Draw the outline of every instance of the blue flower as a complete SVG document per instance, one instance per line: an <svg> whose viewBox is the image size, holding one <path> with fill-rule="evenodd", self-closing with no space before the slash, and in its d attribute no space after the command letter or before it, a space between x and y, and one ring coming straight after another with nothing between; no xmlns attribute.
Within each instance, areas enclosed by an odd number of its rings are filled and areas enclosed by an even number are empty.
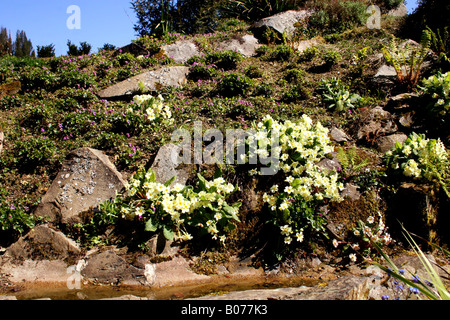
<svg viewBox="0 0 450 320"><path fill-rule="evenodd" d="M419 293L419 289L412 287L411 286L410 290L412 293L417 294Z"/></svg>
<svg viewBox="0 0 450 320"><path fill-rule="evenodd" d="M418 276L414 275L413 275L411 280L415 283L417 283L421 280L420 279Z"/></svg>
<svg viewBox="0 0 450 320"><path fill-rule="evenodd" d="M384 295L380 298L383 300L389 300L390 298L390 296L388 295Z"/></svg>
<svg viewBox="0 0 450 320"><path fill-rule="evenodd" d="M404 269L400 269L398 270L401 275L404 275L405 271Z"/></svg>

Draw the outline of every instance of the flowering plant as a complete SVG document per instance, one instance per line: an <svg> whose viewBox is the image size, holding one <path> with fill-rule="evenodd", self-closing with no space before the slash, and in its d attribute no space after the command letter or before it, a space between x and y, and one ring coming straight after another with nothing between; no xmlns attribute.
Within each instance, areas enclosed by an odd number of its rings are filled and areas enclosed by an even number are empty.
<svg viewBox="0 0 450 320"><path fill-rule="evenodd" d="M450 182L450 157L444 145L440 140L430 139L426 139L425 135L421 134L412 133L403 144L397 142L394 149L385 153L385 160L389 169L394 170L394 172L400 172L405 176L416 180L421 179L431 182L436 182L440 183L446 193L450 196L449 190Z"/></svg>
<svg viewBox="0 0 450 320"><path fill-rule="evenodd" d="M272 214L271 222L279 228L285 244L289 245L294 238L299 242L303 242L305 229L310 228L316 231L324 231L325 219L318 209L320 205L332 201L342 201L338 191L343 190L343 184L338 181L338 173L334 170L330 171L319 167L317 163L333 150L328 134L328 130L319 123L314 124L308 116L303 115L299 122L295 123L288 120L283 123L276 121L267 115L256 127L256 134L247 138L247 143L258 140L256 154L264 156L271 152L273 157L278 160L278 172L276 178L279 183L271 186L269 192L264 193L263 200L269 207ZM252 176L261 173L254 168L249 171ZM273 147L277 141L280 143Z"/></svg>
<svg viewBox="0 0 450 320"><path fill-rule="evenodd" d="M156 182L155 173L151 170L138 172L132 176L126 186L127 193L116 197L112 202L103 204L101 209L123 219L141 222L146 231L153 232L162 231L166 239L173 240L186 241L193 238L191 232L197 231L199 236L203 234L208 234L215 240L225 243L226 239L226 231L232 231L235 227L234 221L239 221L238 214L240 203L229 205L225 200L236 191L236 187L226 182L223 178L218 176L212 181L208 181L198 173L198 187L186 186L177 183L173 184L175 177L163 184Z"/></svg>
<svg viewBox="0 0 450 320"><path fill-rule="evenodd" d="M125 133L134 134L138 134L143 131L149 123L154 125L161 124L171 125L174 121L172 117L172 113L170 107L163 104L164 100L162 96L154 97L150 95L138 95L133 98L133 103L129 105L125 112L112 114L112 122L117 131L121 131Z"/></svg>
<svg viewBox="0 0 450 320"><path fill-rule="evenodd" d="M419 88L423 91L421 97L427 100L427 108L433 117L433 118L441 122L441 124L450 123L450 72L443 74L439 72L438 74L423 80L423 86Z"/></svg>

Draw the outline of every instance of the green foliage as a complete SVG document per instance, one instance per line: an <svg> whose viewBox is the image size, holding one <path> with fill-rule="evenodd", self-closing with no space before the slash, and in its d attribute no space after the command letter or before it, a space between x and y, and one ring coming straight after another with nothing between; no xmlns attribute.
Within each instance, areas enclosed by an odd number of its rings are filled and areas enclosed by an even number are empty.
<svg viewBox="0 0 450 320"><path fill-rule="evenodd" d="M54 44L49 44L51 45L41 46L37 46L37 53L39 58L46 58L55 57L55 48Z"/></svg>
<svg viewBox="0 0 450 320"><path fill-rule="evenodd" d="M91 54L90 53L92 46L86 42L81 42L79 47L77 47L74 43L73 45L69 39L67 43L68 48L68 52L66 53L70 56L78 56Z"/></svg>
<svg viewBox="0 0 450 320"><path fill-rule="evenodd" d="M226 97L230 97L240 95L244 96L247 92L253 85L253 80L243 74L235 72L233 72L224 75L218 84L217 88L219 93Z"/></svg>
<svg viewBox="0 0 450 320"><path fill-rule="evenodd" d="M323 59L326 66L330 68L335 65L339 63L342 59L342 57L340 53L336 50L326 50L322 55L322 59Z"/></svg>
<svg viewBox="0 0 450 320"><path fill-rule="evenodd" d="M16 201L16 203L11 202L6 199L6 195L2 192L0 195L0 243L3 244L18 236L20 236L31 228L33 228L37 220L33 215L28 212L30 210L23 203L23 201Z"/></svg>
<svg viewBox="0 0 450 320"><path fill-rule="evenodd" d="M288 69L285 73L285 74L284 78L289 82L298 84L303 82L307 74L304 70L294 69Z"/></svg>
<svg viewBox="0 0 450 320"><path fill-rule="evenodd" d="M447 278L449 272L434 262L430 261L421 249L419 245L415 242L411 234L402 226L404 236L411 247L414 253L426 271L429 280L420 279L418 276L412 274L406 275L405 269L400 269L389 257L378 244L374 243L374 246L383 257L388 266L373 262L377 266L391 276L396 279L424 294L429 300L450 300L450 294L443 280ZM450 253L446 250L434 244L430 244L444 254L446 260L450 257ZM446 276L441 277L436 270L436 266L446 274ZM390 299L390 297L385 296L384 299Z"/></svg>
<svg viewBox="0 0 450 320"><path fill-rule="evenodd" d="M219 72L216 66L214 65L206 65L202 63L195 62L191 65L188 77L189 79L194 81L203 80L210 80L218 76Z"/></svg>
<svg viewBox="0 0 450 320"><path fill-rule="evenodd" d="M291 60L294 56L295 52L293 48L287 45L282 44L275 47L270 56L270 60L282 62Z"/></svg>
<svg viewBox="0 0 450 320"><path fill-rule="evenodd" d="M337 158L342 167L342 172L343 170L344 175L348 177L354 175L359 174L362 169L370 164L370 160L366 159L362 159L360 155L358 155L356 147L353 147L345 149L340 146L337 150Z"/></svg>
<svg viewBox="0 0 450 320"><path fill-rule="evenodd" d="M15 148L18 156L17 162L22 167L27 170L32 171L37 167L46 165L52 159L56 152L56 148L55 143L47 138L37 137L39 138L32 138L28 140L24 141L17 141L15 144Z"/></svg>
<svg viewBox="0 0 450 320"><path fill-rule="evenodd" d="M263 72L260 67L253 65L249 65L244 71L245 75L253 79L257 78L261 78L263 76Z"/></svg>
<svg viewBox="0 0 450 320"><path fill-rule="evenodd" d="M317 35L339 33L352 28L364 25L366 22L369 16L366 12L367 8L367 4L359 1L339 1L328 0L324 1L314 1L313 7L314 11L309 20L307 28L310 35Z"/></svg>
<svg viewBox="0 0 450 320"><path fill-rule="evenodd" d="M313 46L314 47L309 47L307 48L300 54L299 59L300 61L304 61L306 62L311 61L315 58L319 56L321 52L320 51L317 47Z"/></svg>
<svg viewBox="0 0 450 320"><path fill-rule="evenodd" d="M304 85L305 84L296 84L294 85L289 87L287 91L283 93L283 100L287 102L293 102L301 100L305 100L311 97L311 93L310 92Z"/></svg>
<svg viewBox="0 0 450 320"><path fill-rule="evenodd" d="M326 103L328 108L339 112L346 111L351 108L355 108L357 103L361 100L361 96L357 94L353 94L348 91L348 87L342 83L339 79L333 78L329 79L322 79L319 84L320 88L322 92L322 99L324 103Z"/></svg>
<svg viewBox="0 0 450 320"><path fill-rule="evenodd" d="M236 69L238 64L243 58L242 54L234 50L227 50L220 52L213 52L206 55L204 59L206 64L210 65L215 66L219 69L222 69L226 71Z"/></svg>
<svg viewBox="0 0 450 320"><path fill-rule="evenodd" d="M27 37L25 32L24 31L20 31L18 30L16 34L16 39L13 44L12 47L13 52L14 56L21 58L22 57L35 57L35 52L33 51L33 47L31 42Z"/></svg>

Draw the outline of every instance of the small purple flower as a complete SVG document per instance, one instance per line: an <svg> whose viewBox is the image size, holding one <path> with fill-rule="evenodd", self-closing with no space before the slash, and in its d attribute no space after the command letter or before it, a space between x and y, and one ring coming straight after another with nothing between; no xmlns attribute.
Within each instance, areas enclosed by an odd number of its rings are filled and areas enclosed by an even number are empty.
<svg viewBox="0 0 450 320"><path fill-rule="evenodd" d="M10 208L11 210L15 210L17 208L12 204L11 203Z"/></svg>
<svg viewBox="0 0 450 320"><path fill-rule="evenodd" d="M390 298L390 296L388 295L384 295L380 298L383 300L389 300Z"/></svg>

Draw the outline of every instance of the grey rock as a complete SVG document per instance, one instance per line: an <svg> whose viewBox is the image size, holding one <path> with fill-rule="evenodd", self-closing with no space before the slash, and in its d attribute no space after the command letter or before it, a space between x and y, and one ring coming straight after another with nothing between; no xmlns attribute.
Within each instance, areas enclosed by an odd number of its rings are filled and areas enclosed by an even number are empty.
<svg viewBox="0 0 450 320"><path fill-rule="evenodd" d="M339 143L340 143L352 140L351 139L345 132L335 127L333 127L330 131L330 135L333 140Z"/></svg>
<svg viewBox="0 0 450 320"><path fill-rule="evenodd" d="M112 285L146 285L148 284L144 269L137 268L131 265L112 250L108 250L101 253L94 254L87 259L87 265L81 272L82 276L94 283Z"/></svg>
<svg viewBox="0 0 450 320"><path fill-rule="evenodd" d="M173 183L177 183L185 185L187 181L191 176L192 174L193 164L187 164L182 162L179 156L181 151L182 151L181 147L173 144L167 144L160 148L152 165L151 169L155 172L156 180L161 183L165 183L174 177L177 177Z"/></svg>
<svg viewBox="0 0 450 320"><path fill-rule="evenodd" d="M158 91L166 87L179 87L186 83L187 79L186 77L189 72L189 68L184 66L173 66L169 67L163 67L152 71L148 71L118 83L98 92L98 96L103 99L108 99L128 97L135 95L139 92L139 83L142 82L145 86L145 87L151 91Z"/></svg>
<svg viewBox="0 0 450 320"><path fill-rule="evenodd" d="M323 43L323 40L320 38L312 38L314 39L304 40L301 41L296 45L297 49L300 53L307 49L312 47L317 46Z"/></svg>
<svg viewBox="0 0 450 320"><path fill-rule="evenodd" d="M236 51L242 54L243 56L248 57L254 56L256 53L256 49L261 46L256 38L252 35L247 34L234 39L229 40L219 44L217 50L221 51L232 50Z"/></svg>
<svg viewBox="0 0 450 320"><path fill-rule="evenodd" d="M390 10L387 14L388 15L398 17L403 17L407 15L408 13L407 8L404 2L403 2L400 4L395 8Z"/></svg>
<svg viewBox="0 0 450 320"><path fill-rule="evenodd" d="M377 136L388 135L397 132L398 128L391 113L387 111L380 107L376 107L368 111L363 114L356 135L358 140L370 138Z"/></svg>
<svg viewBox="0 0 450 320"><path fill-rule="evenodd" d="M295 28L294 24L298 22L303 21L308 18L311 14L311 12L306 10L289 10L263 19L257 22L252 28L255 35L258 39L262 39L263 34L267 28L271 28L279 34L280 38L284 35L288 35L292 33Z"/></svg>
<svg viewBox="0 0 450 320"><path fill-rule="evenodd" d="M48 217L48 221L55 224L59 223L68 224L78 223L82 222L80 214L98 206L102 202L110 199L116 196L116 192L120 192L124 187L126 183L118 171L105 154L98 150L87 148L81 148L70 153L64 162L60 171L34 213L37 216L44 217Z"/></svg>
<svg viewBox="0 0 450 320"><path fill-rule="evenodd" d="M68 238L61 232L53 229L46 225L39 225L30 231L9 247L7 249L5 254L15 259L24 261L25 260L72 260L72 261L81 255L81 251L78 245L73 240Z"/></svg>
<svg viewBox="0 0 450 320"><path fill-rule="evenodd" d="M346 183L345 187L341 194L342 197L348 197L353 200L357 200L360 199L361 195L359 191L358 190L358 186L355 185L350 183Z"/></svg>
<svg viewBox="0 0 450 320"><path fill-rule="evenodd" d="M323 169L330 171L334 170L339 171L342 169L341 165L338 160L337 158L337 154L336 152L332 152L331 155L331 159L329 158L325 158L321 160L321 161L317 163L317 166Z"/></svg>
<svg viewBox="0 0 450 320"><path fill-rule="evenodd" d="M382 65L374 76L372 80L373 83L380 86L392 86L395 82L397 79L397 73L394 67L392 66L386 65Z"/></svg>
<svg viewBox="0 0 450 320"><path fill-rule="evenodd" d="M407 140L407 135L402 133L396 133L398 134L394 134L378 138L376 142L377 150L382 153L385 153L395 146L396 142L402 143Z"/></svg>
<svg viewBox="0 0 450 320"><path fill-rule="evenodd" d="M0 295L0 301L16 301L17 299L17 297L13 296Z"/></svg>
<svg viewBox="0 0 450 320"><path fill-rule="evenodd" d="M199 55L199 50L194 42L190 40L180 40L175 43L170 45L166 45L161 47L162 50L168 57L173 59L177 63L184 63L190 58L195 55Z"/></svg>

